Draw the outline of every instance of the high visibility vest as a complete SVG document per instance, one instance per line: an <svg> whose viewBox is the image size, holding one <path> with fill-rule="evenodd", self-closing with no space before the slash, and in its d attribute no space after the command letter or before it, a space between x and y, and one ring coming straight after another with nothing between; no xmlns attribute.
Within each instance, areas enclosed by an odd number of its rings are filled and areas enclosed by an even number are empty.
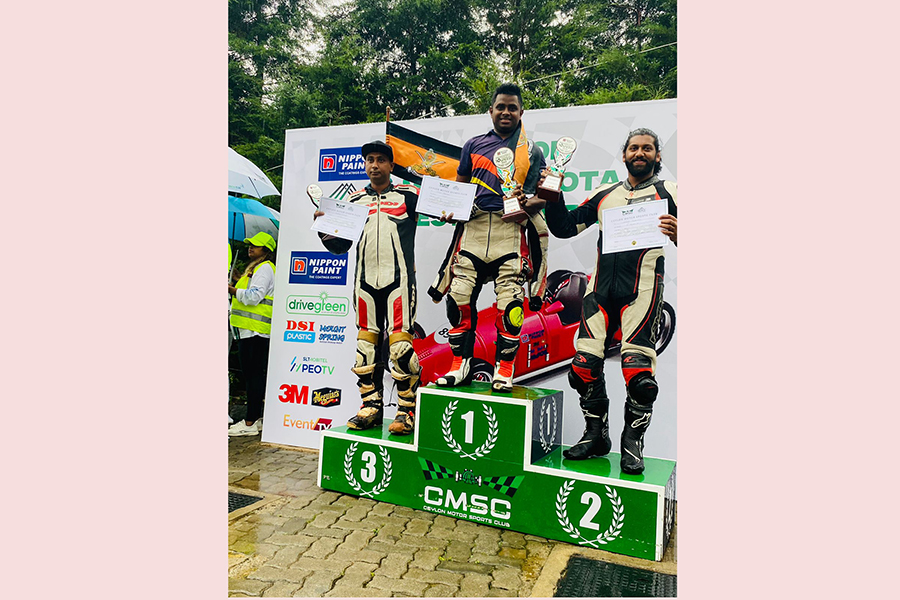
<svg viewBox="0 0 900 600"><path fill-rule="evenodd" d="M230 324L236 327L270 335L273 310L273 296L266 296L258 305L250 306L241 303L236 295L232 298ZM234 285L238 289L245 289L249 287L250 278L245 275ZM271 261L265 261L255 268L268 263L274 271L275 267Z"/></svg>

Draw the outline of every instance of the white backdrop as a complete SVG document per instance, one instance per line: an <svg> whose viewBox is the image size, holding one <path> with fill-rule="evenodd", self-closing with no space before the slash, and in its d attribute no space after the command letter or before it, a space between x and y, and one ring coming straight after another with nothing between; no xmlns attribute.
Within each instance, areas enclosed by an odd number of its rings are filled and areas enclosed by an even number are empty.
<svg viewBox="0 0 900 600"><path fill-rule="evenodd" d="M305 192L307 184L318 183L326 195L339 198L367 184L358 150L364 142L385 138L384 122L371 124L287 130L272 332L262 437L265 442L318 448L319 430L344 424L356 411L360 402L355 376L350 371L355 355L356 328L351 300L356 247L344 256L329 255L311 229L313 207ZM623 180L628 175L621 160L621 148L630 129L647 126L659 135L663 160L662 179L677 180L677 100L663 100L524 111L523 120L527 136L541 146L548 160L550 147L564 134L575 138L579 144L563 184L568 205L581 203L600 182ZM416 242L416 264L419 293L417 320L428 334L447 324L444 302L436 306L425 293L449 245L453 228L428 218L420 219ZM677 324L675 336L658 360L657 377L661 387L650 428L645 438L645 455L676 459ZM594 226L573 239L550 238L548 273L561 268L592 273L599 229ZM487 114L398 122L415 131L461 147L468 138L492 129ZM547 374L525 384L565 391L564 443L571 444L579 439L584 425L575 394L566 381L566 362ZM618 451L625 393L618 354L606 360L605 372L610 400L610 425L614 451ZM666 249L665 300L677 309L677 250L671 243ZM495 302L492 286L488 284L479 299L479 311ZM396 408L388 407L384 418L392 419ZM385 381L386 399L392 387L388 376ZM314 401L332 405L314 406ZM389 401L396 403L395 391Z"/></svg>

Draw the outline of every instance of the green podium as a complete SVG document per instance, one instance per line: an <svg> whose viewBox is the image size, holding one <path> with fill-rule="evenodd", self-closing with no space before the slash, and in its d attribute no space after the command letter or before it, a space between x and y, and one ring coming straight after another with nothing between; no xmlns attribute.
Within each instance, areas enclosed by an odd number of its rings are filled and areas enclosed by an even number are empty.
<svg viewBox="0 0 900 600"><path fill-rule="evenodd" d="M674 525L675 461L645 458L645 472L639 476L621 473L618 453L582 461L565 460L561 451L563 396L561 391L515 386L511 394L494 394L487 382L457 388L439 388L432 385L419 389L417 425L413 436L390 436L386 426L359 432L343 426L322 431L318 478L322 488L580 545L651 560L660 561Z"/></svg>

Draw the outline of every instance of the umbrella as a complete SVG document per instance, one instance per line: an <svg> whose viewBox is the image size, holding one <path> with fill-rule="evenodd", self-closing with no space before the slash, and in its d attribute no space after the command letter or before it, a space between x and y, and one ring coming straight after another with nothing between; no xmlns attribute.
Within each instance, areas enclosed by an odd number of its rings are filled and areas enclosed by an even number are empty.
<svg viewBox="0 0 900 600"><path fill-rule="evenodd" d="M277 241L278 237L278 228L280 224L280 213L256 200L228 196L229 224L229 241L242 241L246 238L252 236L261 231L268 233ZM235 252L231 266L232 270L237 259L237 254Z"/></svg>
<svg viewBox="0 0 900 600"><path fill-rule="evenodd" d="M229 239L235 241L242 241L246 238L252 236L261 231L268 233L277 241L280 222L280 213L256 200L228 196L229 232Z"/></svg>
<svg viewBox="0 0 900 600"><path fill-rule="evenodd" d="M253 196L257 198L270 195L280 195L280 193L261 169L229 147L228 151L228 191Z"/></svg>

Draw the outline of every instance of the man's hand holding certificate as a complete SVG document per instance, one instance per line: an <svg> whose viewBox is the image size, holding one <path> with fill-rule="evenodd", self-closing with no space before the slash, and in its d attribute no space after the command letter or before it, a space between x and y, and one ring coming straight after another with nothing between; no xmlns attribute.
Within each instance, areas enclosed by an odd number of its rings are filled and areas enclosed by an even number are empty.
<svg viewBox="0 0 900 600"><path fill-rule="evenodd" d="M667 214L667 202L663 200L646 201L621 207L602 210L603 227L602 231L603 241L603 255L630 250L659 247L667 245L670 241L660 229L660 216Z"/></svg>
<svg viewBox="0 0 900 600"><path fill-rule="evenodd" d="M318 211L325 213L314 220L311 229L328 235L356 242L361 237L369 212L366 206L340 201L331 198L323 197L319 200Z"/></svg>
<svg viewBox="0 0 900 600"><path fill-rule="evenodd" d="M461 221L468 221L475 198L476 184L453 181L425 175L422 179L416 211L420 213L440 218L450 214L454 214L454 220Z"/></svg>

